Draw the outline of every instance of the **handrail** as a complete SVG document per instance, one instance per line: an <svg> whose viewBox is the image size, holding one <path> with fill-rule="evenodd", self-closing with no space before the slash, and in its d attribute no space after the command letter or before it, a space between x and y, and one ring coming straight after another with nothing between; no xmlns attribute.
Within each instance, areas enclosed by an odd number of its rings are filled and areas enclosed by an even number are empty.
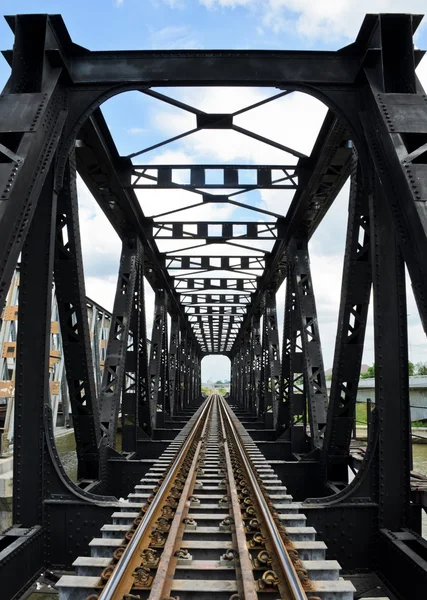
<svg viewBox="0 0 427 600"><path fill-rule="evenodd" d="M240 435L231 419L228 408L222 397L220 402L228 422L241 458L244 464L259 507L262 513L263 521L266 526L277 557L293 598L293 600L307 600L307 596L304 590L290 558L287 552L280 534L278 530L264 496L257 480L253 473L253 468L249 460L245 449L240 439Z"/></svg>
<svg viewBox="0 0 427 600"><path fill-rule="evenodd" d="M108 580L99 597L99 600L113 600L115 592L120 584L128 566L137 549L142 538L151 522L153 516L162 501L164 494L177 472L180 464L188 449L193 441L199 426L208 410L212 399L208 399L205 405L187 438L174 460L166 476L148 509L137 528L131 540L120 558L118 563L111 576Z"/></svg>

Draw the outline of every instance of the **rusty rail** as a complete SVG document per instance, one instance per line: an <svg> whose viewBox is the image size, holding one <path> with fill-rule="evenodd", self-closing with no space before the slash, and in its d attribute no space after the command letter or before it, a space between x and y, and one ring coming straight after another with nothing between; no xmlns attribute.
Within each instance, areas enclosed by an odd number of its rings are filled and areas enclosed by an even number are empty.
<svg viewBox="0 0 427 600"><path fill-rule="evenodd" d="M222 433L224 442L224 447L228 484L235 530L235 540L240 564L237 570L237 580L241 589L240 592L243 600L257 600L258 596L255 589L252 566L246 538L245 527L242 517L236 485L232 466L226 429L224 421L224 417L221 410L219 412L220 416Z"/></svg>
<svg viewBox="0 0 427 600"><path fill-rule="evenodd" d="M243 473L248 489L257 506L263 534L267 539L274 571L267 571L276 577L276 589L282 598L289 600L309 600L290 555L291 549L286 547L278 516L274 511L266 493L262 488L243 442L236 423L221 395L213 394L206 403L165 476L157 492L130 540L100 595L98 600L121 600L129 595L134 581L134 573L141 563L141 549L145 546L152 524L158 516L176 477L180 477L183 483L181 494L168 530L168 534L150 590L149 600L161 600L170 594L177 562L176 553L183 535L185 518L190 508L189 492L196 479L199 460L210 417L215 404L218 408L221 435L223 442L227 484L234 527L232 533L233 541L240 560L236 564L236 578L240 599L245 600L256 600L258 596L257 584L253 575L253 565L246 537L247 531L241 509L239 491L242 481L236 482L234 471L237 465L237 474Z"/></svg>
<svg viewBox="0 0 427 600"><path fill-rule="evenodd" d="M166 476L131 540L127 546L115 568L102 591L98 600L121 600L125 594L129 594L130 589L128 585L132 586L133 578L132 574L137 567L139 567L141 560L139 551L143 540L147 535L154 518L164 502L169 489L181 466L186 456L187 452L195 438L202 422L207 419L212 403L212 398L202 410L197 420L174 460Z"/></svg>
<svg viewBox="0 0 427 600"><path fill-rule="evenodd" d="M197 476L197 468L200 452L208 423L209 419L209 414L212 408L212 401L209 406L209 412L203 426L203 428L186 482L182 492L163 552L158 566L156 576L152 586L148 600L161 600L166 597L169 597L173 578L173 573L175 569L177 560L174 556L174 554L181 539L184 527L183 520L187 515L190 506L190 502L188 498L190 488L194 483Z"/></svg>
<svg viewBox="0 0 427 600"><path fill-rule="evenodd" d="M229 426L229 430L232 435L234 444L239 453L241 460L245 467L248 479L261 515L262 515L263 523L268 532L269 539L274 549L274 554L275 560L281 571L280 585L285 588L285 593L282 597L294 600L307 600L307 596L283 541L266 500L264 494L254 473L254 469L247 454L236 427L232 420L227 405L221 397L220 400L220 408L225 420Z"/></svg>

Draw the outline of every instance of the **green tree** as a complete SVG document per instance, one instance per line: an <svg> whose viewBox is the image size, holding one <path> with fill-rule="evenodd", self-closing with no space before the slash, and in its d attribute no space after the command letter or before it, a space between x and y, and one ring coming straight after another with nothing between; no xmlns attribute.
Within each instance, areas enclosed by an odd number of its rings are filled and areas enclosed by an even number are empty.
<svg viewBox="0 0 427 600"><path fill-rule="evenodd" d="M375 363L372 364L372 365L368 367L367 372L363 374L361 374L361 378L374 378L375 376ZM408 372L410 376L414 375L415 373L415 365L410 361L408 361ZM426 367L426 374L427 372L427 365Z"/></svg>
<svg viewBox="0 0 427 600"><path fill-rule="evenodd" d="M417 375L427 375L427 363L419 362L415 365Z"/></svg>
<svg viewBox="0 0 427 600"><path fill-rule="evenodd" d="M361 378L371 378L375 377L375 363L374 363L370 366L369 366L366 372L367 373L361 374Z"/></svg>
<svg viewBox="0 0 427 600"><path fill-rule="evenodd" d="M224 383L220 380L215 382L217 383L215 384L220 384Z"/></svg>

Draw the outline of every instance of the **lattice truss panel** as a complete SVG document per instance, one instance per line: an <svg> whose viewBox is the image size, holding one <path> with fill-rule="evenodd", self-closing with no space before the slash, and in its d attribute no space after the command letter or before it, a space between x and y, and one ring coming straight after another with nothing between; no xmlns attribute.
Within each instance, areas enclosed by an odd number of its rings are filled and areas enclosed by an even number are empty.
<svg viewBox="0 0 427 600"><path fill-rule="evenodd" d="M19 267L14 273L4 308L1 314L0 331L0 412L1 454L7 454L14 437L13 419L14 409L16 367L17 359L17 335L19 326L18 315L20 274ZM58 305L54 294L52 301L50 335L49 374L49 390L54 424L60 426L70 426L70 403L65 371L64 351L58 314ZM86 303L96 389L100 390L104 367L111 320L111 313L100 306L90 299L86 297ZM37 356L37 351L34 347L34 361Z"/></svg>
<svg viewBox="0 0 427 600"><path fill-rule="evenodd" d="M146 219L145 233L156 244L164 268L172 279L174 289L202 354L231 353L243 324L250 318L248 307L263 304L252 302L269 287L277 289L285 277L285 260L283 249L289 236L286 215L299 188L299 171L308 157L300 151L260 133L259 109L272 107L291 110L289 102L297 92L264 89L261 100L230 112L206 112L179 98L198 95L192 90L173 90L170 95L152 88L140 91L156 101L160 108L165 105L192 117L194 127L159 142L129 153L125 158L131 161L131 186L141 203ZM179 140L186 139L186 147L190 147L193 136L197 145L197 134L212 132L219 137L220 132L233 133L240 138L249 140L265 150L261 152L275 159L271 164L257 164L249 159L241 164L162 164L155 159ZM309 227L331 190L339 188L347 175L351 149L345 132L329 114L323 135L336 135L334 167L328 166L312 195L311 209L304 224ZM271 211L260 192L281 193L280 212ZM162 199L176 199L175 208L162 211ZM273 266L273 276L267 285L269 267ZM246 128L240 125L240 117L245 117ZM145 163L140 163L143 156L150 157ZM273 265L278 255L282 257L279 263ZM206 220L206 214L219 217ZM221 214L227 215L227 220L221 220ZM156 194L157 190L164 190L162 195ZM317 132L311 133L314 141ZM339 149L342 154L337 161Z"/></svg>

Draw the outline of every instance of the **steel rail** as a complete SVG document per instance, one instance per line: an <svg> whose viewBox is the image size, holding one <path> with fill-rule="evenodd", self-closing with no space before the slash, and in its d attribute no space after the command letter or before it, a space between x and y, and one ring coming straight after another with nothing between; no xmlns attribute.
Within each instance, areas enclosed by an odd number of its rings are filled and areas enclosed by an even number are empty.
<svg viewBox="0 0 427 600"><path fill-rule="evenodd" d="M280 534L278 530L259 484L253 472L254 470L243 445L240 438L240 435L230 416L228 407L221 397L220 405L229 425L230 430L233 434L234 442L244 465L257 503L262 515L263 520L274 548L275 555L279 563L285 581L288 585L293 600L308 600L306 593L302 586L291 560L287 552Z"/></svg>
<svg viewBox="0 0 427 600"><path fill-rule="evenodd" d="M173 582L173 575L176 568L177 560L174 556L174 551L178 550L177 544L182 538L182 533L185 526L183 522L189 512L190 504L188 500L191 486L194 486L197 475L197 469L200 453L211 413L212 413L214 395L213 394L207 399L211 400L207 417L204 422L202 431L184 487L182 491L168 535L157 569L148 600L162 600L162 598L170 596L171 589Z"/></svg>
<svg viewBox="0 0 427 600"><path fill-rule="evenodd" d="M127 546L116 567L99 596L99 600L115 600L117 592L122 581L126 574L135 555L138 551L140 543L143 537L152 521L153 517L163 500L168 488L176 475L187 452L195 437L203 418L207 415L212 402L212 398L207 400L205 405L173 462L166 476L131 540Z"/></svg>
<svg viewBox="0 0 427 600"><path fill-rule="evenodd" d="M240 565L236 569L237 581L241 590L238 597L242 596L242 600L257 600L258 596L255 587L255 583L253 575L253 569L247 543L244 523L242 517L231 460L224 417L220 409L219 413L224 444L224 449L229 492L231 502L232 514L234 521L234 533ZM216 393L215 397L220 396Z"/></svg>

